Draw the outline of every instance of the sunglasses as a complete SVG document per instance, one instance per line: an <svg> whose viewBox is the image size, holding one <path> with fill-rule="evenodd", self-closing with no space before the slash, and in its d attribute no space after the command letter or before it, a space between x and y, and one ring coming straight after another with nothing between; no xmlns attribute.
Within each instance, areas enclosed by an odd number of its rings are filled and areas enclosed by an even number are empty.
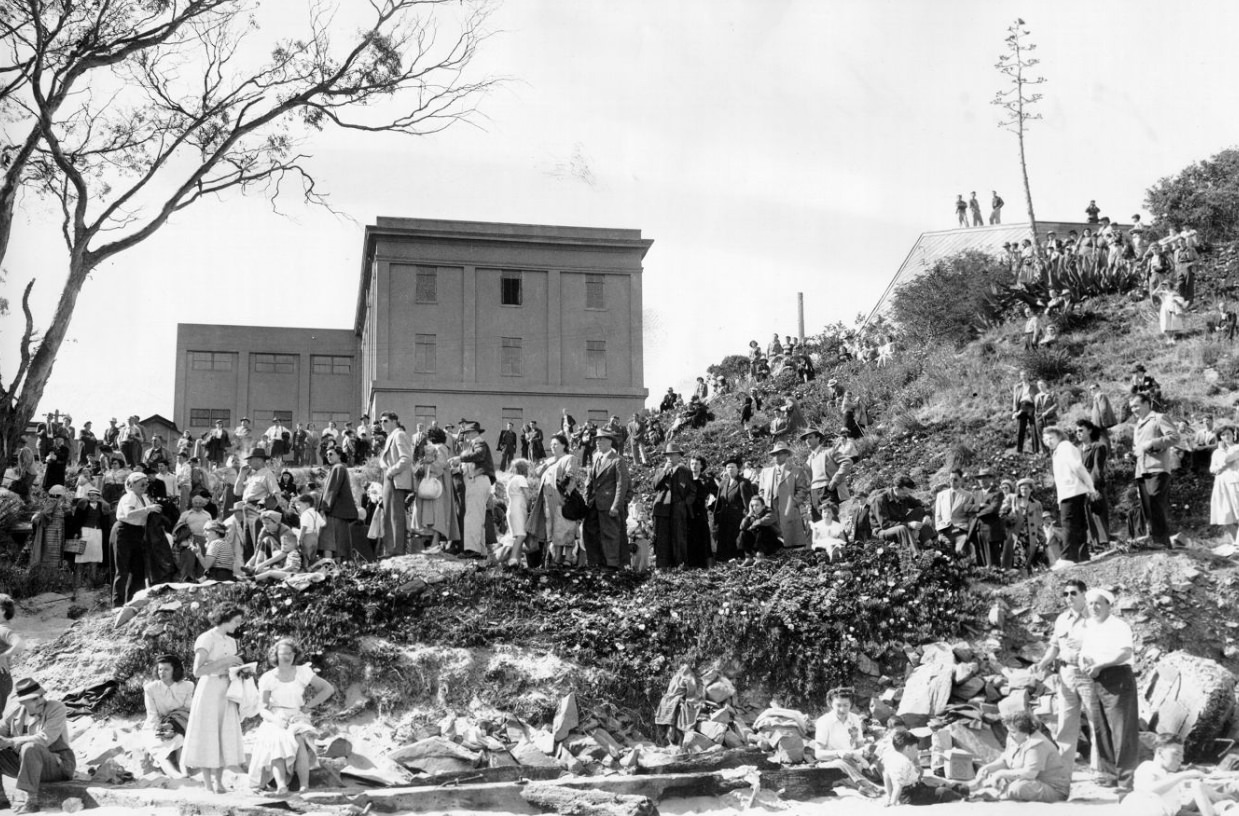
<svg viewBox="0 0 1239 816"><path fill-rule="evenodd" d="M1064 597L1071 597L1078 596L1080 593L1076 590L1067 590L1062 593Z"/></svg>

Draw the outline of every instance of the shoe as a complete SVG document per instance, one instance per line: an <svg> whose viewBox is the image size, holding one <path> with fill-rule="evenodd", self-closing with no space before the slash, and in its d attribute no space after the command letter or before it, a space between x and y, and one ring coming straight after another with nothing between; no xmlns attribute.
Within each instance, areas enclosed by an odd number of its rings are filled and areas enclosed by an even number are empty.
<svg viewBox="0 0 1239 816"><path fill-rule="evenodd" d="M36 800L32 800L29 796L23 799L19 799L13 803L12 812L16 816L19 814L25 814L38 813L40 810Z"/></svg>

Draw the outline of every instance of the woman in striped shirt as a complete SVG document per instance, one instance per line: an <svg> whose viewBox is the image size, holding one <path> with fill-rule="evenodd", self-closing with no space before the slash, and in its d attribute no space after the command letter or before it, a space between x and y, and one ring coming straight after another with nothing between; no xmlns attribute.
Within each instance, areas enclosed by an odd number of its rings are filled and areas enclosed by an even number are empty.
<svg viewBox="0 0 1239 816"><path fill-rule="evenodd" d="M235 582L234 567L234 545L227 537L227 526L219 520L212 520L205 525L206 546L204 555L201 551L194 550L208 580Z"/></svg>

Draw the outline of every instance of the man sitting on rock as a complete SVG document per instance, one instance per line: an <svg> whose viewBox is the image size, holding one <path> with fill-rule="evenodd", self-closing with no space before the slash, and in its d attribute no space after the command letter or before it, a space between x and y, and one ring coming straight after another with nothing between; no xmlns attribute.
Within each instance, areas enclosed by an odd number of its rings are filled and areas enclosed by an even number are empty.
<svg viewBox="0 0 1239 816"><path fill-rule="evenodd" d="M921 502L910 493L916 483L907 475L896 476L894 487L877 492L870 500L871 520L876 534L883 540L897 543L916 551L932 544L935 534L932 521Z"/></svg>
<svg viewBox="0 0 1239 816"><path fill-rule="evenodd" d="M70 780L74 774L76 761L70 745L65 705L59 701L47 700L43 689L34 679L26 678L16 684L16 698L19 704L0 723L0 778L11 776L16 778L16 791L12 806L14 815L38 812L39 792L42 783ZM0 810L11 807L0 789Z"/></svg>

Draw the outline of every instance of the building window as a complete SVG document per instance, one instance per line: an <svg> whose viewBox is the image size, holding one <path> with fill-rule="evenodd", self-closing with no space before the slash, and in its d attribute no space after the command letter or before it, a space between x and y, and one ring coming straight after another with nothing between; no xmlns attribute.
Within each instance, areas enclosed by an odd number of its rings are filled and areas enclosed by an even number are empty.
<svg viewBox="0 0 1239 816"><path fill-rule="evenodd" d="M310 421L325 427L328 423L334 421L338 423L346 422L351 420L351 414L346 411L316 411L311 413L311 417Z"/></svg>
<svg viewBox="0 0 1239 816"><path fill-rule="evenodd" d="M501 275L501 304L505 306L521 306L523 302L521 273L517 271L503 271Z"/></svg>
<svg viewBox="0 0 1239 816"><path fill-rule="evenodd" d="M587 340L586 345L586 378L595 379L603 379L607 378L606 357L606 340Z"/></svg>
<svg viewBox="0 0 1239 816"><path fill-rule="evenodd" d="M601 427L609 421L610 415L606 409L592 409L587 411L587 420L596 426Z"/></svg>
<svg viewBox="0 0 1239 816"><path fill-rule="evenodd" d="M287 354L274 354L257 353L251 354L252 368L255 373L276 373L287 374L294 373L296 369L296 356Z"/></svg>
<svg viewBox="0 0 1239 816"><path fill-rule="evenodd" d="M510 407L505 407L501 409L501 420L504 424L511 422L517 428L523 427L523 409Z"/></svg>
<svg viewBox="0 0 1239 816"><path fill-rule="evenodd" d="M415 302L421 304L438 304L437 289L437 268L433 267L418 266L416 270L415 287Z"/></svg>
<svg viewBox="0 0 1239 816"><path fill-rule="evenodd" d="M437 420L437 410L435 405L415 405L414 414L415 427L420 424L424 428L428 428Z"/></svg>
<svg viewBox="0 0 1239 816"><path fill-rule="evenodd" d="M604 286L605 276L599 275L586 275L586 301L585 305L587 309L602 310L606 309L605 302L605 290Z"/></svg>
<svg viewBox="0 0 1239 816"><path fill-rule="evenodd" d="M231 426L231 411L227 409L199 408L191 408L189 425L193 428L211 428L217 420L222 422L226 427Z"/></svg>
<svg viewBox="0 0 1239 816"><path fill-rule="evenodd" d="M435 334L415 334L415 371L419 373L435 373L437 369L437 340Z"/></svg>
<svg viewBox="0 0 1239 816"><path fill-rule="evenodd" d="M190 369L205 371L232 371L234 367L235 353L227 352L214 352L190 351Z"/></svg>
<svg viewBox="0 0 1239 816"><path fill-rule="evenodd" d="M323 355L312 355L311 360L312 373L316 374L339 375L346 375L351 374L353 361L353 357L345 356Z"/></svg>
<svg viewBox="0 0 1239 816"><path fill-rule="evenodd" d="M501 342L501 376L522 377L522 338L502 337Z"/></svg>
<svg viewBox="0 0 1239 816"><path fill-rule="evenodd" d="M293 418L293 414L291 410L276 409L257 409L251 415L254 425L261 428L272 420L272 418L278 419L282 423L291 423Z"/></svg>

